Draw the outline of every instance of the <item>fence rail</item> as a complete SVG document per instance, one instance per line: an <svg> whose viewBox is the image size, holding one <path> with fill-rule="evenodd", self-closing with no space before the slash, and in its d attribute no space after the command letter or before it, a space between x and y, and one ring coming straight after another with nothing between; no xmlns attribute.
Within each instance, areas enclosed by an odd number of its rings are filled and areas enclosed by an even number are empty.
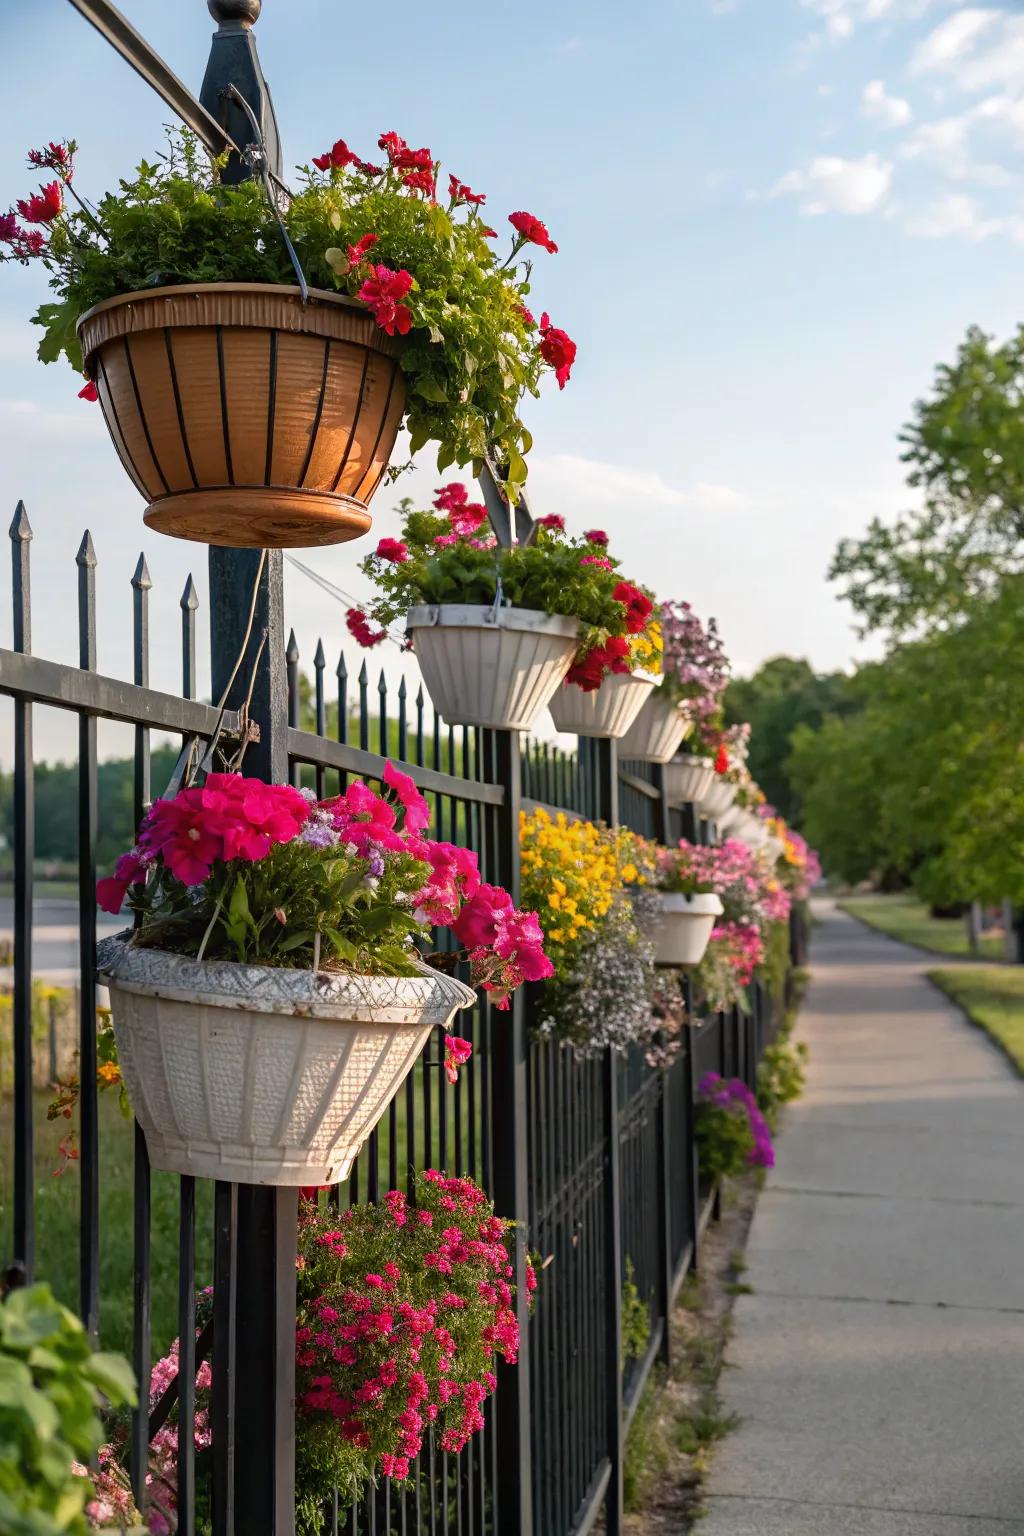
<svg viewBox="0 0 1024 1536"><path fill-rule="evenodd" d="M335 1498L325 1528L357 1535L581 1536L603 1511L608 1536L621 1530L624 1437L653 1363L668 1356L670 1306L688 1269L695 1264L714 1194L701 1179L693 1141L695 1085L708 1069L753 1079L760 1053L774 1031L776 1001L755 985L747 1014L734 1009L684 1032L681 1052L666 1070L650 1065L639 1047L584 1060L533 1030L538 999L531 989L499 1018L484 997L458 1027L475 1049L456 1086L445 1080L439 1030L358 1159L339 1202L375 1201L390 1187L412 1191L415 1169L438 1166L479 1179L503 1214L520 1222L519 1279L527 1246L537 1255L540 1279L535 1316L528 1322L521 1285L523 1345L519 1367L502 1370L484 1432L457 1458L430 1447L418 1459L409 1489L371 1488L354 1509ZM80 666L63 666L31 655L28 519L19 505L12 530L14 649L0 649L0 695L12 699L14 730L13 1200L2 1250L27 1275L44 1274L49 1254L37 1252L36 1169L40 1104L33 1082L34 768L31 715L36 704L68 710L78 727L78 963L81 1143L78 1248L78 1305L92 1334L101 1333L103 1259L126 1240L104 1221L100 1169L107 1154L96 1085L95 855L98 820L96 722L105 718L135 726L133 798L136 819L162 784L151 784L151 731L244 747L253 735L245 711L196 701L197 594L191 577L181 598L181 696L148 687L150 574L141 557L130 580L133 632L130 683L96 673L95 551L87 534L79 553ZM178 1378L149 1412L155 1238L154 1191L143 1135L134 1127L131 1253L132 1352L143 1395L130 1435L130 1467L137 1496L144 1502L150 1439L173 1415L179 1432L178 1515L182 1536L194 1531L197 1489L211 1502L213 1536L290 1536L287 1490L294 1312L267 1255L286 1255L294 1206L247 1187L178 1180L176 1226ZM663 842L701 830L694 808L670 809L659 768L617 763L613 744L581 738L575 753L503 733L450 727L433 715L423 693L371 682L364 663L351 697L344 653L335 668L336 739L328 736L327 663L322 644L314 656L311 718L303 712L299 651L293 640L258 664L285 668L286 678L265 677L255 695L270 703L260 729L283 742L289 777L331 794L355 776L379 781L388 758L401 761L432 805L432 834L474 848L484 877L518 891L518 813L541 805L572 817L618 819ZM271 1435L273 1510L262 1493L246 1505L238 1467L259 1434ZM638 1358L622 1358L621 1297L627 1269L648 1312L648 1339ZM212 1448L194 1455L195 1371L208 1358L213 1376ZM277 1365L253 1359L249 1341L256 1326L278 1330ZM196 1336L195 1296L213 1266L214 1320ZM793 959L802 958L804 938L794 933Z"/></svg>

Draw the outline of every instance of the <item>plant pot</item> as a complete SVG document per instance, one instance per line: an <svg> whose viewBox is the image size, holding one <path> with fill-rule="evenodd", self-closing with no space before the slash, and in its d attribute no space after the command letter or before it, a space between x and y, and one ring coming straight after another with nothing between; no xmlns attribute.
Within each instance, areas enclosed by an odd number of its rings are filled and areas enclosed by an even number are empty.
<svg viewBox="0 0 1024 1536"><path fill-rule="evenodd" d="M656 678L643 673L609 674L597 689L586 692L573 683L565 682L556 691L550 702L550 713L557 730L564 733L619 740L626 735L656 684Z"/></svg>
<svg viewBox="0 0 1024 1536"><path fill-rule="evenodd" d="M693 966L700 962L707 948L716 919L724 911L719 897L712 893L697 893L691 894L663 893L660 898L659 912L649 935L655 947L655 964L670 966Z"/></svg>
<svg viewBox="0 0 1024 1536"><path fill-rule="evenodd" d="M764 845L764 849L773 864L777 863L780 858L784 855L785 847L783 840L773 833L768 833Z"/></svg>
<svg viewBox="0 0 1024 1536"><path fill-rule="evenodd" d="M702 815L710 820L717 821L722 814L733 802L735 795L735 785L720 776L716 775L700 800L700 810Z"/></svg>
<svg viewBox="0 0 1024 1536"><path fill-rule="evenodd" d="M347 1175L358 1152L412 1068L432 1029L475 1001L475 993L463 983L424 966L417 977L378 977L204 961L153 949L135 948L121 936L102 941L98 949L100 979L108 985L120 1065L136 1116L145 1134L151 1163L158 1169L226 1181L288 1186L336 1183Z"/></svg>
<svg viewBox="0 0 1024 1536"><path fill-rule="evenodd" d="M699 804L715 778L713 764L706 758L695 755L680 754L667 764L665 770L665 786L669 804L675 806L690 803Z"/></svg>
<svg viewBox="0 0 1024 1536"><path fill-rule="evenodd" d="M619 759L665 764L669 762L692 727L692 720L657 688L645 701L635 720L619 744Z"/></svg>
<svg viewBox="0 0 1024 1536"><path fill-rule="evenodd" d="M77 325L87 372L96 381L106 425L127 473L148 504L143 520L153 529L179 537L234 547L295 547L338 543L366 533L371 521L367 506L386 471L405 408L405 383L398 363L399 343L378 327L366 307L345 296L313 289L304 308L298 288L268 284L222 283L159 288L109 299L85 313Z"/></svg>
<svg viewBox="0 0 1024 1536"><path fill-rule="evenodd" d="M411 608L406 623L432 704L448 724L527 731L560 685L577 647L578 620L522 608L445 604Z"/></svg>
<svg viewBox="0 0 1024 1536"><path fill-rule="evenodd" d="M739 837L752 851L757 852L765 847L770 835L762 819L753 813L747 812L744 819L735 835Z"/></svg>
<svg viewBox="0 0 1024 1536"><path fill-rule="evenodd" d="M739 836L739 828L745 823L748 813L745 807L734 801L719 814L716 820L719 833L724 836Z"/></svg>

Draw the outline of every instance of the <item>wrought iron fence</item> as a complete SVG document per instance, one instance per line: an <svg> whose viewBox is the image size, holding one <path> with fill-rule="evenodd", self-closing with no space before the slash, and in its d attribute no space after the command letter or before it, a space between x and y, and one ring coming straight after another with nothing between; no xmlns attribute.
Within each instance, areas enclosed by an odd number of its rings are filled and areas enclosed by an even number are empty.
<svg viewBox="0 0 1024 1536"><path fill-rule="evenodd" d="M446 1082L440 1038L434 1039L357 1161L339 1202L374 1201L389 1188L411 1188L415 1170L435 1165L479 1179L503 1214L520 1223L518 1278L523 1282L527 1244L538 1258L540 1280L535 1317L528 1320L519 1284L523 1346L518 1367L502 1368L485 1429L458 1458L425 1449L406 1489L372 1488L355 1508L336 1496L326 1528L364 1536L452 1533L461 1536L580 1536L603 1510L609 1536L621 1529L624 1436L653 1362L669 1355L669 1311L712 1209L713 1192L700 1181L693 1139L694 1084L710 1069L752 1077L774 1025L774 1000L754 987L751 1012L719 1015L684 1033L682 1052L666 1071L649 1064L640 1048L587 1060L531 1031L529 996L497 1020L485 998L459 1027L475 1048L456 1085ZM150 1440L173 1415L178 1427L178 1530L188 1536L208 1498L215 1536L290 1536L289 1467L293 1444L294 1200L249 1187L178 1180L176 1222L179 1373L156 1404L148 1408L153 1346L153 1186L143 1134L134 1127L131 1345L143 1403L133 1418L128 1459L137 1496L144 1503ZM96 972L97 721L119 720L133 727L135 817L165 785L151 782L151 732L169 732L188 744L253 744L255 733L245 707L218 708L196 700L198 598L191 576L181 599L181 694L149 688L149 570L141 556L130 581L133 624L131 683L97 673L96 553L87 533L78 552L79 667L59 665L32 655L29 523L20 505L11 528L13 551L13 648L0 650L0 690L14 705L14 914L11 1214L7 1256L23 1278L37 1271L35 1199L39 1101L33 1087L34 706L54 706L73 715L78 733L78 906L80 1105L78 1296L69 1295L93 1335L101 1334L103 1255L121 1235L101 1225L101 1173L105 1156L97 1089ZM329 794L355 776L379 781L388 757L401 761L431 803L434 834L474 848L485 877L518 892L518 821L523 804L627 823L646 836L667 840L698 828L694 811L669 809L660 768L616 762L612 744L582 738L574 754L508 733L447 727L421 692L372 681L364 663L353 681L343 652L331 672L322 642L313 656L309 717L303 717L300 652L273 641L258 647L251 680L266 766L267 736L283 746L289 776ZM648 1343L638 1358L623 1359L620 1304L627 1263L650 1320ZM195 1454L195 1370L208 1359L212 1369L211 1445ZM212 1255L213 1319L196 1335L196 1287L211 1277L205 1255ZM222 590L212 558L215 690ZM251 1342L268 1336L278 1342L266 1359ZM268 1474L254 1464L260 1447L271 1449Z"/></svg>

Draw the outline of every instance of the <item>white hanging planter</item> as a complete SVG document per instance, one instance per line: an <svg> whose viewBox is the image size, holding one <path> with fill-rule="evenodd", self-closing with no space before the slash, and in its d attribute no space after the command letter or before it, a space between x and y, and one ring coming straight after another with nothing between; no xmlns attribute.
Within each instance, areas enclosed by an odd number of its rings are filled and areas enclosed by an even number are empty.
<svg viewBox="0 0 1024 1536"><path fill-rule="evenodd" d="M670 966L690 966L698 964L706 951L716 919L724 910L718 895L711 893L680 894L676 893L661 893L658 913L650 935L654 944L656 964Z"/></svg>
<svg viewBox="0 0 1024 1536"><path fill-rule="evenodd" d="M773 864L777 863L780 858L784 855L785 847L783 840L773 833L769 833L764 844L764 849Z"/></svg>
<svg viewBox="0 0 1024 1536"><path fill-rule="evenodd" d="M688 803L699 804L711 785L715 776L713 764L704 756L681 754L672 759L665 767L665 787L670 806L677 806Z"/></svg>
<svg viewBox="0 0 1024 1536"><path fill-rule="evenodd" d="M735 796L735 787L730 781L716 774L700 801L700 811L708 820L719 821L722 815L733 803Z"/></svg>
<svg viewBox="0 0 1024 1536"><path fill-rule="evenodd" d="M739 829L745 824L748 813L745 807L733 801L717 818L717 826L720 835L738 837L740 833Z"/></svg>
<svg viewBox="0 0 1024 1536"><path fill-rule="evenodd" d="M619 743L619 759L667 764L692 728L692 720L658 687L644 702L635 720Z"/></svg>
<svg viewBox="0 0 1024 1536"><path fill-rule="evenodd" d="M454 604L413 606L407 617L407 626L428 693L437 711L448 724L527 731L561 684L575 653L579 625L575 618L519 608Z"/></svg>
<svg viewBox="0 0 1024 1536"><path fill-rule="evenodd" d="M647 700L657 681L656 677L640 672L628 674L608 674L597 689L587 692L572 683L564 682L551 699L549 707L556 729L564 733L619 740L625 737Z"/></svg>
<svg viewBox="0 0 1024 1536"><path fill-rule="evenodd" d="M135 1114L144 1132L154 1168L232 1182L289 1186L336 1183L348 1175L357 1153L406 1078L433 1029L476 1001L475 992L461 982L425 966L415 977L368 976L208 961L140 947L116 936L98 946L99 978L108 985L120 1065Z"/></svg>
<svg viewBox="0 0 1024 1536"><path fill-rule="evenodd" d="M769 832L762 819L754 813L744 809L741 817L730 830L730 835L745 843L748 848L755 852L765 847L769 836Z"/></svg>

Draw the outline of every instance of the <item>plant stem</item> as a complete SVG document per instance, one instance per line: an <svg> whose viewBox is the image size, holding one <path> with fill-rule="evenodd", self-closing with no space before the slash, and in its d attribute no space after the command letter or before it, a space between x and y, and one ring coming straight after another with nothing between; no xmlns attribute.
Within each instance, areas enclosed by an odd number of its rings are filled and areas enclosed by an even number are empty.
<svg viewBox="0 0 1024 1536"><path fill-rule="evenodd" d="M204 934L196 956L198 962L203 959L206 947L219 916L224 900L226 886L220 893L208 926Z"/></svg>

